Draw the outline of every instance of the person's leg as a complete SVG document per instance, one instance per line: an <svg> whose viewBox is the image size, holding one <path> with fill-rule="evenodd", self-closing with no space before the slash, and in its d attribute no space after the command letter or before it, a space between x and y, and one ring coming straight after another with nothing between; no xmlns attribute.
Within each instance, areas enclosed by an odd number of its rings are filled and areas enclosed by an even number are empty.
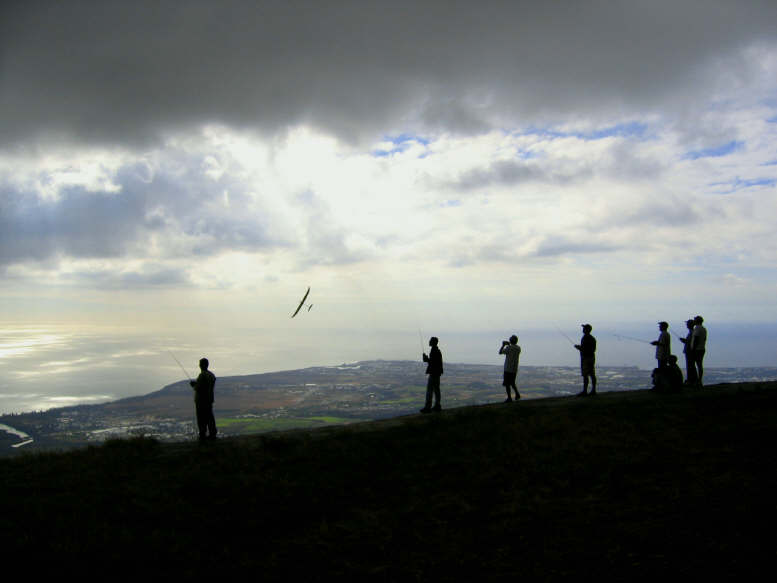
<svg viewBox="0 0 777 583"><path fill-rule="evenodd" d="M685 355L686 367L686 375L687 379L685 384L690 385L695 385L697 380L696 367L692 352L691 352L689 348Z"/></svg>
<svg viewBox="0 0 777 583"><path fill-rule="evenodd" d="M215 417L213 412L212 403L208 408L208 419L207 426L210 439L216 439L217 430L215 421Z"/></svg>
<svg viewBox="0 0 777 583"><path fill-rule="evenodd" d="M696 382L699 387L703 386L702 385L703 377L703 359L705 354L704 350L695 351L694 357L697 371L697 378Z"/></svg>
<svg viewBox="0 0 777 583"><path fill-rule="evenodd" d="M208 419L206 409L207 408L203 405L195 402L196 416L199 434L199 439L205 439L207 435L207 431Z"/></svg>
<svg viewBox="0 0 777 583"><path fill-rule="evenodd" d="M431 410L433 387L432 375L428 375L427 380L427 387L424 407L421 411L427 411Z"/></svg>
<svg viewBox="0 0 777 583"><path fill-rule="evenodd" d="M440 379L439 375L430 375L430 378L434 376L433 390L435 399L435 403L432 410L440 410L441 408Z"/></svg>

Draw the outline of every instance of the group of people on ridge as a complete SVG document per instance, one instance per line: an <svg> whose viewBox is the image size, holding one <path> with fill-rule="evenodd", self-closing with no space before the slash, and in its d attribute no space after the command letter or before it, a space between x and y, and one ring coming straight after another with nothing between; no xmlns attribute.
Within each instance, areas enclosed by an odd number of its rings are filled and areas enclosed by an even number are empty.
<svg viewBox="0 0 777 583"><path fill-rule="evenodd" d="M698 315L686 321L687 333L686 338L678 337L683 344L683 351L686 363L686 378L684 382L682 372L677 363L677 356L671 354L671 338L669 334L669 324L664 321L658 323L659 331L659 338L650 343L656 347L657 368L653 371L654 389L660 392L675 392L686 386L701 388L703 377L703 361L706 351L707 330L703 325L704 318Z"/></svg>
<svg viewBox="0 0 777 583"><path fill-rule="evenodd" d="M677 357L671 354L671 341L668 322L658 322L659 338L651 343L656 349L657 366L653 373L654 389L660 392L678 392L683 385L701 388L703 375L703 361L706 349L707 332L700 315L686 321L688 332L685 338L680 338L686 361L687 378L684 382L682 372L677 364ZM194 391L195 407L200 440L215 439L217 432L213 411L215 376L208 368L209 364L207 357L198 361L201 371L196 381L189 381ZM429 339L430 354L422 353L422 360L427 364L426 373L428 377L425 403L420 412L426 414L441 411L440 377L443 373L443 360L437 336ZM592 325L582 324L582 336L579 344L573 346L580 352L580 366L583 379L583 390L576 396L583 397L596 395L597 380L595 370L596 339L592 335ZM507 340L503 340L497 354L505 355L503 382L507 397L506 404L521 399L516 382L521 348L518 344L518 335L513 335Z"/></svg>
<svg viewBox="0 0 777 583"><path fill-rule="evenodd" d="M659 338L650 343L656 347L657 368L653 370L652 376L655 390L659 392L672 392L679 391L683 385L701 388L703 375L703 361L706 350L707 332L700 315L686 321L688 332L686 337L680 339L684 346L683 350L686 360L686 381L677 363L677 357L671 353L671 338L668 331L670 325L666 322L659 322ZM428 377L425 406L419 411L424 414L440 411L440 377L443 373L442 354L438 347L439 340L436 336L429 339L430 354L422 353L422 359L427 365L426 373ZM596 340L591 333L593 328L590 323L582 324L582 336L579 344L573 344L580 354L580 366L583 379L583 389L577 397L595 396L597 385L595 360ZM518 344L518 335L513 335L507 340L503 340L498 353L505 356L503 382L507 397L505 404L521 399L516 383L521 348Z"/></svg>

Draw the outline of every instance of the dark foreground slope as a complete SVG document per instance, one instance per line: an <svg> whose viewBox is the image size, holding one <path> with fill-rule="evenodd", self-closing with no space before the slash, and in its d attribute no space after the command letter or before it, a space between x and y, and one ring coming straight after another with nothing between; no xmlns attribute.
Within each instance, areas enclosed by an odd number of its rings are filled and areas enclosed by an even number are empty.
<svg viewBox="0 0 777 583"><path fill-rule="evenodd" d="M431 580L564 579L574 576L620 579L676 574L716 580L730 576L774 574L776 553L777 472L774 435L777 422L777 383L713 386L702 391L661 397L644 391L604 394L594 399L561 398L448 410L437 416L414 416L344 427L236 438L200 446L193 443L164 445L145 439L110 442L105 446L67 453L33 455L0 461L0 527L4 555L32 573L51 571L90 579L191 578L205 573L223 581L238 575L260 580L318 580L333 576L377 580Z"/></svg>

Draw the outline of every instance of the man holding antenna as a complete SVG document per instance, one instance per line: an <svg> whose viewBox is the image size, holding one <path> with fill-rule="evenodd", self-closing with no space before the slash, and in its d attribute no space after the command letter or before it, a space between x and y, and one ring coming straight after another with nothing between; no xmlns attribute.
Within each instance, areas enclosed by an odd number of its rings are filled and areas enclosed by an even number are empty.
<svg viewBox="0 0 777 583"><path fill-rule="evenodd" d="M422 359L427 365L426 373L428 376L426 398L424 408L419 411L424 414L441 411L440 378L443 373L443 361L441 352L438 347L438 337L431 337L429 341L430 350L430 354L422 353ZM432 406L432 400L434 397L434 406Z"/></svg>
<svg viewBox="0 0 777 583"><path fill-rule="evenodd" d="M215 440L217 432L213 411L214 393L216 378L214 374L208 370L209 362L207 358L203 358L199 360L199 365L201 372L196 381L190 381L190 384L194 390L194 395L197 423L199 431L199 441L205 441L206 439Z"/></svg>
<svg viewBox="0 0 777 583"><path fill-rule="evenodd" d="M582 329L583 335L580 343L573 346L580 352L581 362L581 373L583 377L583 390L577 396L583 397L596 395L596 385L597 381L595 373L595 362L596 340L591 334L592 328L591 324L582 324ZM589 382L589 377L591 382L591 389L590 393L588 392Z"/></svg>

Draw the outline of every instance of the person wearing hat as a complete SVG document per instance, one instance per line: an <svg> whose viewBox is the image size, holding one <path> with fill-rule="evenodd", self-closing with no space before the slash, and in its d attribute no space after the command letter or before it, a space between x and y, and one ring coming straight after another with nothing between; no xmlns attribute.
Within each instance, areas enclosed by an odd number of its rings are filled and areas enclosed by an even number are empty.
<svg viewBox="0 0 777 583"><path fill-rule="evenodd" d="M443 373L443 361L441 352L438 347L438 337L431 337L429 341L430 350L430 354L422 353L422 359L427 365L426 373L428 376L425 406L419 411L422 413L441 412L440 382L440 378ZM432 400L434 397L434 406L432 406Z"/></svg>
<svg viewBox="0 0 777 583"><path fill-rule="evenodd" d="M651 344L656 346L656 351L655 356L658 363L658 368L666 367L668 363L668 358L671 353L671 339L668 331L669 325L666 321L658 322L658 326L660 331L659 337L656 341L652 341Z"/></svg>
<svg viewBox="0 0 777 583"><path fill-rule="evenodd" d="M694 319L694 327L691 338L691 348L693 356L694 365L696 370L696 386L702 388L703 370L703 360L706 350L707 331L703 324L703 318L698 315Z"/></svg>
<svg viewBox="0 0 777 583"><path fill-rule="evenodd" d="M497 353L505 355L503 379L503 384L507 394L506 403L512 402L511 391L511 387L514 392L516 401L520 399L520 395L517 388L516 381L519 363L519 358L521 351L521 347L517 344L518 340L517 335L513 335L509 338L509 342L503 339L502 346Z"/></svg>
<svg viewBox="0 0 777 583"><path fill-rule="evenodd" d="M592 328L591 324L581 324L583 334L580 344L573 346L580 352L581 362L581 374L583 378L583 389L577 396L596 396L596 385L597 381L595 373L595 362L596 340L591 334ZM591 389L590 393L588 392L589 382L589 377L591 382Z"/></svg>

